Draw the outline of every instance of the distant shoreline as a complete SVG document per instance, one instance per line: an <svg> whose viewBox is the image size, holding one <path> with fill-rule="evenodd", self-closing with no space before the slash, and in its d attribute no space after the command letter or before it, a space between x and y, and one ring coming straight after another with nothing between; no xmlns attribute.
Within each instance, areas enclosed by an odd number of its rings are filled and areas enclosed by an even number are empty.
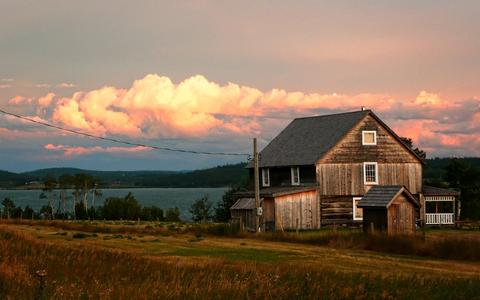
<svg viewBox="0 0 480 300"><path fill-rule="evenodd" d="M206 188L219 189L221 188L226 189L230 188L227 186L223 186L219 187L101 187L97 188L100 190L119 189L204 189ZM7 190L32 191L39 190L37 191L41 191L44 189L37 187L33 188L17 187L13 187L11 188L0 188L0 190L4 191ZM69 188L65 190L71 190L73 189ZM53 190L62 190L58 188L56 189Z"/></svg>

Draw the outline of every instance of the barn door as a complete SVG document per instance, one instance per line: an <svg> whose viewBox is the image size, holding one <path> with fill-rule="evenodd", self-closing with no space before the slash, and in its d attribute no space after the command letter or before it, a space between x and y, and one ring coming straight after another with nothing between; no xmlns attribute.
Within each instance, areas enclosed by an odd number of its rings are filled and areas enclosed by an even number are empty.
<svg viewBox="0 0 480 300"><path fill-rule="evenodd" d="M392 204L389 209L388 220L388 233L391 234L396 234L399 232L401 221L401 209L399 204Z"/></svg>

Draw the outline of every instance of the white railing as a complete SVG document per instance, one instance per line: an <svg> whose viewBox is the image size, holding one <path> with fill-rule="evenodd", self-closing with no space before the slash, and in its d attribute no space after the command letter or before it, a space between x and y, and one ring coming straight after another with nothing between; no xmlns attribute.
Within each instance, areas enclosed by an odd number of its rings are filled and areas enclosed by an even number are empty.
<svg viewBox="0 0 480 300"><path fill-rule="evenodd" d="M452 213L427 213L425 214L426 218L425 217L426 224L454 224L454 214Z"/></svg>

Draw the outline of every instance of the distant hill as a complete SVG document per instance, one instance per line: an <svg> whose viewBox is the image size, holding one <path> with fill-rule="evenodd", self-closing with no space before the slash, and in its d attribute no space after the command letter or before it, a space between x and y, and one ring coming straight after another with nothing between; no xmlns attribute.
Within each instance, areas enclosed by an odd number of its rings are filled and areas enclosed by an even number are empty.
<svg viewBox="0 0 480 300"><path fill-rule="evenodd" d="M51 174L57 177L63 174L68 174L73 175L81 173L89 174L100 180L102 188L109 187L168 187L174 188L213 187L224 187L238 184L248 179L248 171L245 169L246 163L241 163L214 167L208 169L189 171L103 171L87 170L72 168L57 168L43 169L21 173L15 173L4 171L0 171L0 188L15 188L39 187L35 183L43 180L47 175ZM444 169L452 158L435 158L433 159L427 159L423 172L424 179L430 180L441 179L444 174ZM462 158L469 163L480 168L480 158ZM24 184L33 182L33 184L27 185Z"/></svg>
<svg viewBox="0 0 480 300"><path fill-rule="evenodd" d="M90 175L98 179L101 183L101 187L188 187L223 187L237 184L247 179L248 173L245 167L245 163L238 164L226 165L207 169L190 171L102 171L88 170L73 168L55 168L43 169L21 173L15 173L4 171L0 171L0 188L6 188L37 187L36 182L43 181L48 174L57 177L64 174L73 175L82 173Z"/></svg>

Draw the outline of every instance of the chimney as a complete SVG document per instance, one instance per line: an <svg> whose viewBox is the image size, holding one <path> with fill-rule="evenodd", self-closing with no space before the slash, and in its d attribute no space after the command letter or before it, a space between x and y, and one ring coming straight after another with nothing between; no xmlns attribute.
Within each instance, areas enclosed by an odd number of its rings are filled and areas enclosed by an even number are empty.
<svg viewBox="0 0 480 300"><path fill-rule="evenodd" d="M361 107L361 111L365 111L366 108L363 106Z"/></svg>

